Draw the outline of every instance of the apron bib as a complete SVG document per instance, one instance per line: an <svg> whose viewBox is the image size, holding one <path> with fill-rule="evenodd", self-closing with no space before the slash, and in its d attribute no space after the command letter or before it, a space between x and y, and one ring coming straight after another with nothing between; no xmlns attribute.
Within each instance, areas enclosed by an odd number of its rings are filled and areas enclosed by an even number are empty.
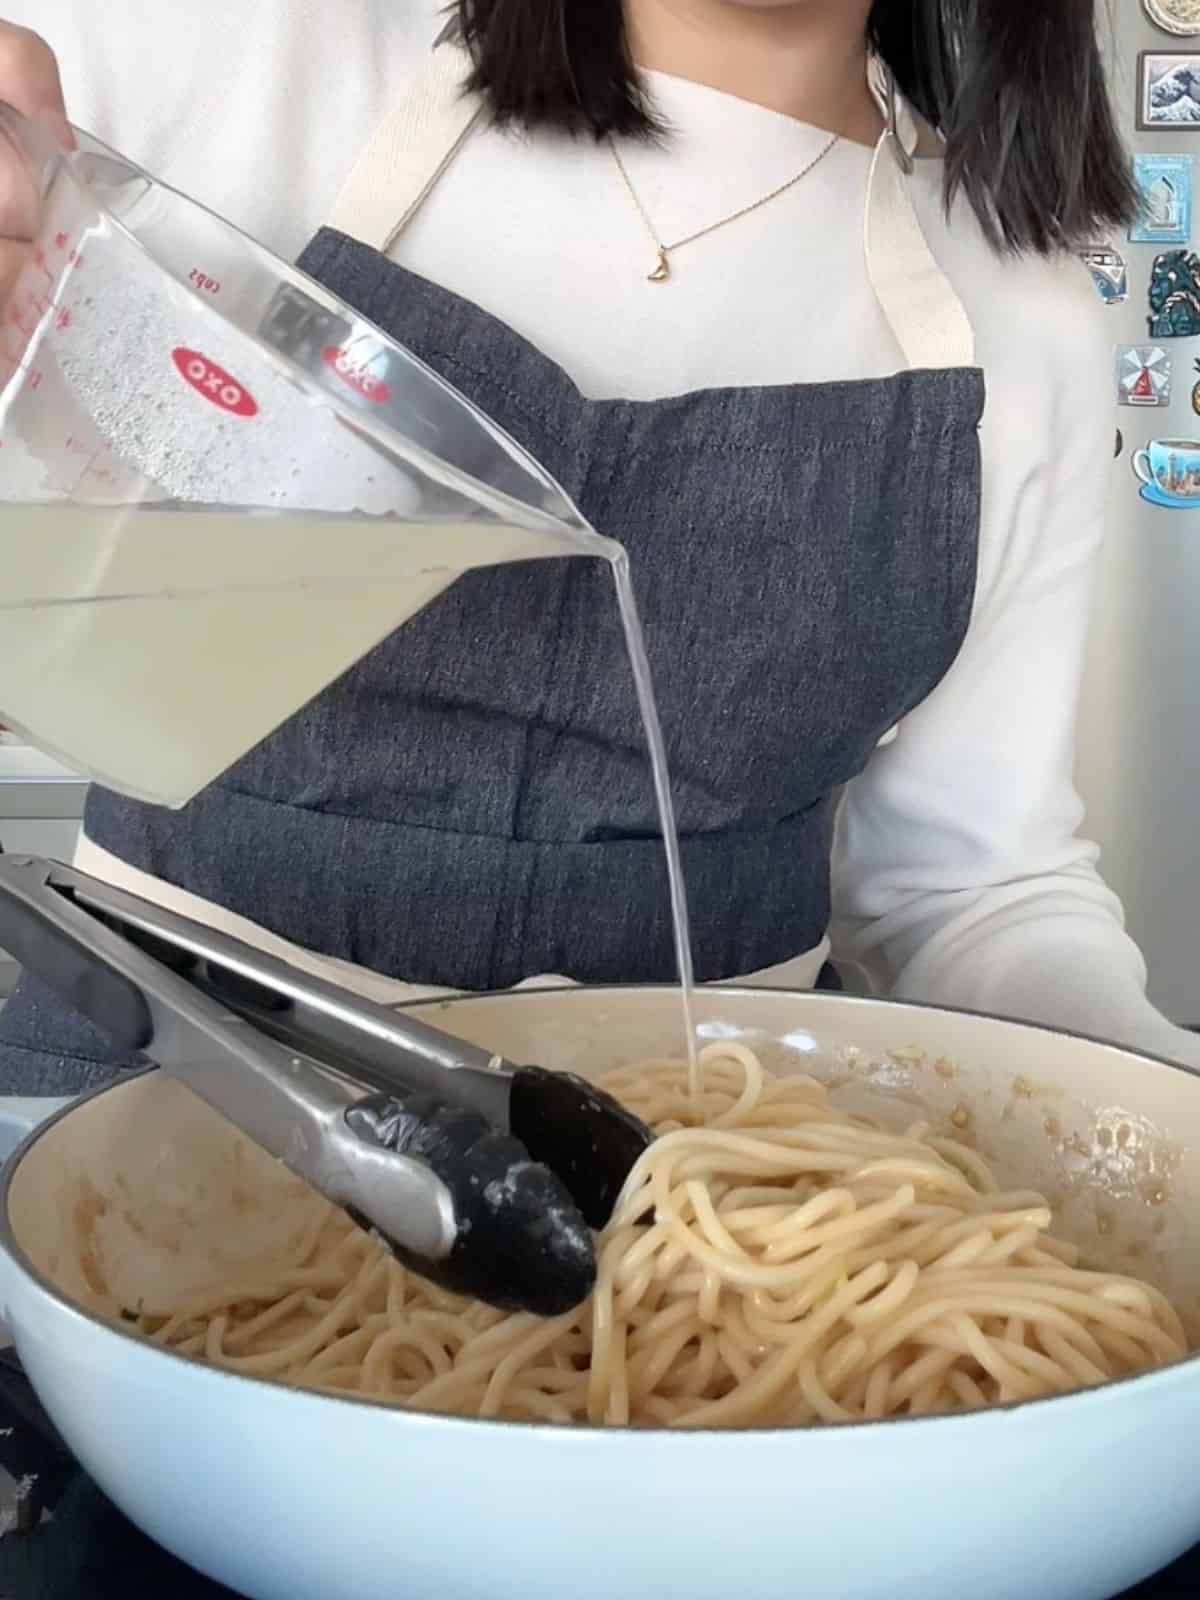
<svg viewBox="0 0 1200 1600"><path fill-rule="evenodd" d="M701 392L652 402L589 401L555 363L494 316L388 259L387 252L476 125L479 108L460 94L461 57L444 46L401 110L386 120L354 169L332 221L307 248L300 266L408 347L508 431L556 477L593 525L628 549L669 752L700 981L760 972L822 947L830 912L829 863L836 794L949 669L967 632L974 598L981 479L978 432L985 392L965 311L928 250L904 183L916 132L882 83L891 114L867 186L866 247L873 286L904 354L907 369L881 380ZM93 789L86 814L87 839L125 864L220 906L235 926L405 984L472 990L506 988L545 972L584 982L657 982L675 978L665 867L644 741L607 567L577 559L524 563L467 574L179 813ZM11 1092L70 1092L129 1064L36 984L25 983L0 1020L0 1083Z"/></svg>

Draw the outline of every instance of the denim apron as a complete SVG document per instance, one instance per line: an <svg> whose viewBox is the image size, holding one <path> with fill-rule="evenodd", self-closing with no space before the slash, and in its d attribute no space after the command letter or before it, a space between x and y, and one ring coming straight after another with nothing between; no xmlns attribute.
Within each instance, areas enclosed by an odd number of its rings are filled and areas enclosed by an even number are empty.
<svg viewBox="0 0 1200 1600"><path fill-rule="evenodd" d="M596 529L622 542L629 554L668 745L700 981L757 972L821 945L829 921L831 839L837 792L950 668L969 628L975 589L981 473L978 433L985 389L964 309L930 254L905 187L916 130L893 96L867 190L866 246L872 284L904 355L903 371L878 380L702 391L656 401L588 400L550 359L494 316L389 260L387 252L477 122L480 109L460 95L457 54L447 46L362 154L332 220L304 252L301 267L413 351L499 423L556 477ZM583 982L671 981L675 973L662 847L644 741L607 567L568 559L469 572L179 813L93 789L87 806L86 836L110 854L297 947L415 984L470 990L505 988L544 972ZM0 1016L0 1092L73 1093L136 1064L29 979Z"/></svg>

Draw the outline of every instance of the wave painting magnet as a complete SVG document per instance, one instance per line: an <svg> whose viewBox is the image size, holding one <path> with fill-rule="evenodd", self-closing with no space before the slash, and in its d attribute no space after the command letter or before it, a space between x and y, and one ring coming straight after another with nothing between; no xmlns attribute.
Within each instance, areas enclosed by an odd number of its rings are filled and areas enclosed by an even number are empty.
<svg viewBox="0 0 1200 1600"><path fill-rule="evenodd" d="M1119 346L1116 359L1118 402L1121 406L1150 408L1168 406L1171 398L1172 364L1168 353L1158 345Z"/></svg>
<svg viewBox="0 0 1200 1600"><path fill-rule="evenodd" d="M1160 130L1175 132L1200 130L1200 52L1173 49L1173 51L1141 51L1138 57L1138 97L1136 125L1140 131Z"/></svg>
<svg viewBox="0 0 1200 1600"><path fill-rule="evenodd" d="M1133 160L1134 177L1141 201L1141 218L1130 227L1129 238L1134 243L1187 244L1191 238L1192 225L1194 164L1192 156L1149 153L1138 153Z"/></svg>

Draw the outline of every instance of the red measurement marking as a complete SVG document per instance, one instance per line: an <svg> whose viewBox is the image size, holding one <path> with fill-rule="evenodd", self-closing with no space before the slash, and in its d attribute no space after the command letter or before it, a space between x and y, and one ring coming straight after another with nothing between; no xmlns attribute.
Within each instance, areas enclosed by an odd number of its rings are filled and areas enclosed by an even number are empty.
<svg viewBox="0 0 1200 1600"><path fill-rule="evenodd" d="M189 280L204 292L214 295L219 294L221 286L219 282L196 267L189 272Z"/></svg>
<svg viewBox="0 0 1200 1600"><path fill-rule="evenodd" d="M366 399L376 404L384 403L391 398L391 391L383 380L370 371L368 366L357 361L351 352L339 347L328 347L322 352L325 364L349 387Z"/></svg>
<svg viewBox="0 0 1200 1600"><path fill-rule="evenodd" d="M172 353L172 359L177 370L187 383L208 401L231 414L248 418L257 415L258 405L248 391L222 368L198 352L178 347Z"/></svg>
<svg viewBox="0 0 1200 1600"><path fill-rule="evenodd" d="M71 311L67 308L63 308L59 313L56 319L56 328L60 331L66 331L72 326L73 318Z"/></svg>
<svg viewBox="0 0 1200 1600"><path fill-rule="evenodd" d="M53 243L56 249L61 252L65 252L70 242L69 237L65 232L59 232L54 237Z"/></svg>
<svg viewBox="0 0 1200 1600"><path fill-rule="evenodd" d="M44 374L40 369L35 369L30 372L28 381L30 389L34 391L39 389L44 379Z"/></svg>

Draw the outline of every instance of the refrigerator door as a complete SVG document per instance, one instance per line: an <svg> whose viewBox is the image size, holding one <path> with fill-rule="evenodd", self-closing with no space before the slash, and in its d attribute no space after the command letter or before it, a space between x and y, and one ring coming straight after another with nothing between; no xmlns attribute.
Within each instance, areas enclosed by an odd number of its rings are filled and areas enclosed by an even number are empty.
<svg viewBox="0 0 1200 1600"><path fill-rule="evenodd" d="M1097 596L1080 729L1079 781L1088 809L1086 832L1103 846L1103 874L1125 901L1130 930L1147 955L1151 998L1179 1024L1200 1025L1200 502L1182 508L1154 480L1154 468L1170 470L1162 450L1151 461L1144 452L1152 440L1200 441L1200 337L1149 338L1149 286L1156 257L1189 244L1111 240L1128 265L1128 299L1108 309L1114 349L1114 425L1124 437L1120 458L1096 467L1112 473L1107 544ZM1200 124L1150 131L1138 127L1140 53L1200 52L1200 38L1174 37L1153 25L1139 0L1123 0L1111 8L1106 41L1122 134L1138 155L1192 157L1200 198ZM1117 406L1117 360L1120 347L1160 346L1172 368L1169 405ZM1140 399L1151 399L1152 381L1142 380Z"/></svg>

